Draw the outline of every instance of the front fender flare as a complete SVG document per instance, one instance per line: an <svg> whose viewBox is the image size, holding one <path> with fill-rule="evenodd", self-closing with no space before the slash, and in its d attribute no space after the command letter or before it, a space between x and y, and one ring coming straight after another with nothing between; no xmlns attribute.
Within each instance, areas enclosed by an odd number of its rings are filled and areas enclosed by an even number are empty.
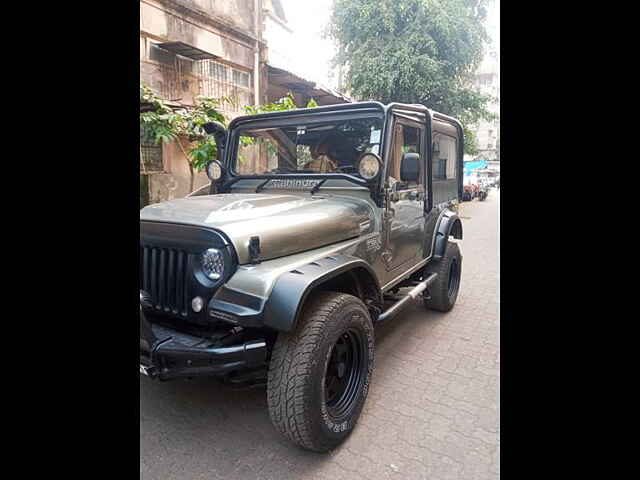
<svg viewBox="0 0 640 480"><path fill-rule="evenodd" d="M446 210L443 215L436 229L436 234L433 259L438 262L444 255L449 236L452 236L456 239L462 239L463 235L462 222L456 213L450 210Z"/></svg>
<svg viewBox="0 0 640 480"><path fill-rule="evenodd" d="M364 268L374 281L378 292L380 291L378 280L370 265L361 259L347 255L336 254L312 262L285 273L278 278L265 305L263 318L264 326L280 331L287 332L292 330L296 327L301 310L308 296L314 288L335 277L350 270Z"/></svg>

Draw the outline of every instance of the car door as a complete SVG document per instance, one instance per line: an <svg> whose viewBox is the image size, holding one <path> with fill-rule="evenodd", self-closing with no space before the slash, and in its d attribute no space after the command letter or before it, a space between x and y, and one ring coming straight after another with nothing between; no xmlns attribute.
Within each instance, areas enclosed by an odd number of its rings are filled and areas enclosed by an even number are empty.
<svg viewBox="0 0 640 480"><path fill-rule="evenodd" d="M425 195L424 126L419 123L397 117L393 128L392 143L389 164L387 170L387 181L390 188L388 218L387 226L388 230L387 248L383 256L390 278L398 272L405 270L422 259L425 219L424 203ZM420 155L418 179L408 181L402 176L403 160L409 152Z"/></svg>
<svg viewBox="0 0 640 480"><path fill-rule="evenodd" d="M435 229L444 210L452 208L453 201L458 199L458 180L460 173L458 169L458 140L455 127L434 121L434 128L432 142L432 159L430 172L430 187L432 201L430 205L426 201L425 239L424 258L430 257L432 253Z"/></svg>

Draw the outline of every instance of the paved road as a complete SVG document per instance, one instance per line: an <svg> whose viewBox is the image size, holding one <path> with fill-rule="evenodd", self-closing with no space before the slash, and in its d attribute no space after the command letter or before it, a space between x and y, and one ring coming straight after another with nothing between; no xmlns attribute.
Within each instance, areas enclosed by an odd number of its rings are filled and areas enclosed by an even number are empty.
<svg viewBox="0 0 640 480"><path fill-rule="evenodd" d="M280 438L270 424L264 390L235 391L205 379L188 382L154 383L143 377L140 381L140 471L144 480L159 479L383 479L478 480L499 478L499 308L498 225L499 191L493 189L485 202L475 201L463 204L462 210L465 238L462 244L463 260L463 279L458 303L451 313L426 312L418 302L408 307L392 321L376 330L376 367L368 400L356 429L344 445L331 454L321 455L300 450Z"/></svg>

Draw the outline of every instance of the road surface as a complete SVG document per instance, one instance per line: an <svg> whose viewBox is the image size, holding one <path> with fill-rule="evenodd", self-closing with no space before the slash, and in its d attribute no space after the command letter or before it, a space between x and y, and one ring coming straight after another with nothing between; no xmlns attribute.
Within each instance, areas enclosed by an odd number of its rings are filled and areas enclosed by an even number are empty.
<svg viewBox="0 0 640 480"><path fill-rule="evenodd" d="M380 479L478 480L499 478L499 379L500 357L499 324L499 190L492 189L486 201L475 200L461 205L465 238L461 243L463 258L463 275L459 299L453 311L447 314L428 312L416 301L388 323L376 329L376 366L369 396L358 425L345 444L332 453L324 455L303 451L280 438L272 426L268 415L265 390L236 391L207 379L161 383L140 378L140 477L145 480L160 479Z"/></svg>

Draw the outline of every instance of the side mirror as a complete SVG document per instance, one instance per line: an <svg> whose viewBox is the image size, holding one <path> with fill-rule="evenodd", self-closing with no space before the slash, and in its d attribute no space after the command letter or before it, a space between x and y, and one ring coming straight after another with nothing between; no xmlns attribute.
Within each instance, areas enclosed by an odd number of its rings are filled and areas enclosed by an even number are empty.
<svg viewBox="0 0 640 480"><path fill-rule="evenodd" d="M404 182L417 182L419 179L419 174L420 170L419 166L420 156L418 153L404 153L402 158L401 165L401 180Z"/></svg>

